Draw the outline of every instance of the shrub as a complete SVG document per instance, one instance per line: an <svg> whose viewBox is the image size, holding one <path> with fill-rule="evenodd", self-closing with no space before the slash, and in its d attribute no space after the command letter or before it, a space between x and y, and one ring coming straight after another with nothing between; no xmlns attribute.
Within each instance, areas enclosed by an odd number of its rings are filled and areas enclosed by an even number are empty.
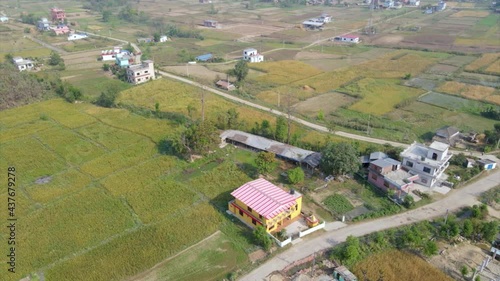
<svg viewBox="0 0 500 281"><path fill-rule="evenodd" d="M262 246L266 251L270 249L272 244L272 240L271 239L268 235L265 228L263 226L259 225L254 229L253 233L255 241L258 245Z"/></svg>
<svg viewBox="0 0 500 281"><path fill-rule="evenodd" d="M296 167L296 168L289 170L287 174L288 174L288 181L292 184L296 184L301 182L304 180L305 176L304 172L301 167Z"/></svg>

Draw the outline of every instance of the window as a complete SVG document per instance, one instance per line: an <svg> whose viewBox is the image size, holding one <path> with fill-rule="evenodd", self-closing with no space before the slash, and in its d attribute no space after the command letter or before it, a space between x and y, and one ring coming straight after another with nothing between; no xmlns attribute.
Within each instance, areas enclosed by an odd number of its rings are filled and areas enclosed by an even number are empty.
<svg viewBox="0 0 500 281"><path fill-rule="evenodd" d="M377 175L373 174L372 174L371 178L374 180L377 180Z"/></svg>
<svg viewBox="0 0 500 281"><path fill-rule="evenodd" d="M260 217L258 218L263 219L263 216L261 215L258 216Z"/></svg>
<svg viewBox="0 0 500 281"><path fill-rule="evenodd" d="M276 225L273 225L269 227L268 230L272 230L275 226Z"/></svg>
<svg viewBox="0 0 500 281"><path fill-rule="evenodd" d="M239 210L239 211L240 216L244 216L242 215L244 214L242 210Z"/></svg>
<svg viewBox="0 0 500 281"><path fill-rule="evenodd" d="M137 72L136 75L140 75L140 72Z"/></svg>
<svg viewBox="0 0 500 281"><path fill-rule="evenodd" d="M429 173L431 172L431 169L427 167L424 167L423 170L424 172Z"/></svg>
<svg viewBox="0 0 500 281"><path fill-rule="evenodd" d="M409 161L407 161L406 164L408 167L413 167L413 162Z"/></svg>
<svg viewBox="0 0 500 281"><path fill-rule="evenodd" d="M252 212L252 208L248 207L247 206L247 210L250 212Z"/></svg>
<svg viewBox="0 0 500 281"><path fill-rule="evenodd" d="M256 225L257 224L255 219L252 219L252 224Z"/></svg>

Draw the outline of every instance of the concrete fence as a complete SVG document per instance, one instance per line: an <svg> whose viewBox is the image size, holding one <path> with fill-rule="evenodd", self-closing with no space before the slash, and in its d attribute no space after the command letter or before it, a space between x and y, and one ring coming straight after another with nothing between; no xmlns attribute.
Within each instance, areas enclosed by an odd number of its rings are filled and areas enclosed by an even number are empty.
<svg viewBox="0 0 500 281"><path fill-rule="evenodd" d="M314 227L313 227L301 232L299 232L299 237L303 237L309 234L325 227L326 224L324 220L322 223Z"/></svg>
<svg viewBox="0 0 500 281"><path fill-rule="evenodd" d="M268 233L268 235L279 245L277 246L283 247L289 244L290 242L291 244L292 239L290 236L287 240L281 241L272 235L273 234Z"/></svg>

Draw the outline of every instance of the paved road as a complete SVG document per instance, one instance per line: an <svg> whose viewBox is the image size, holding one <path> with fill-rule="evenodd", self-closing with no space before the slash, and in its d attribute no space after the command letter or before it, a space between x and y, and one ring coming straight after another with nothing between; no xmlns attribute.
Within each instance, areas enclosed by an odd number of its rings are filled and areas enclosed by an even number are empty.
<svg viewBox="0 0 500 281"><path fill-rule="evenodd" d="M265 280L266 276L275 271L282 269L292 262L299 260L318 251L334 246L346 240L348 235L361 236L375 232L405 225L445 215L447 210L451 212L459 209L464 206L470 206L477 203L476 197L481 193L494 187L500 185L500 171L495 171L478 181L456 190L451 191L448 196L443 199L413 210L403 213L366 222L357 223L352 225L325 233L318 237L295 244L288 250L276 256L248 274L239 279L241 281L252 281Z"/></svg>
<svg viewBox="0 0 500 281"><path fill-rule="evenodd" d="M25 35L25 37L41 45L58 53L63 54L67 54L68 52L60 48L56 47L53 45L47 43L43 41L33 37L29 35Z"/></svg>

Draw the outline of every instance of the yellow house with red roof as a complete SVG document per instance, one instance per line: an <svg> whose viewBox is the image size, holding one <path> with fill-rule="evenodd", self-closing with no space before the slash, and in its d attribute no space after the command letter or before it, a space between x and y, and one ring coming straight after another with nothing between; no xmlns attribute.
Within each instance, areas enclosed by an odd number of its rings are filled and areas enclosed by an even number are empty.
<svg viewBox="0 0 500 281"><path fill-rule="evenodd" d="M235 198L228 205L230 212L246 224L252 227L260 225L264 226L268 232L274 232L282 226L286 225L300 215L302 204L302 195L294 190L287 192L264 179L258 179L246 183L235 190L230 194Z"/></svg>

